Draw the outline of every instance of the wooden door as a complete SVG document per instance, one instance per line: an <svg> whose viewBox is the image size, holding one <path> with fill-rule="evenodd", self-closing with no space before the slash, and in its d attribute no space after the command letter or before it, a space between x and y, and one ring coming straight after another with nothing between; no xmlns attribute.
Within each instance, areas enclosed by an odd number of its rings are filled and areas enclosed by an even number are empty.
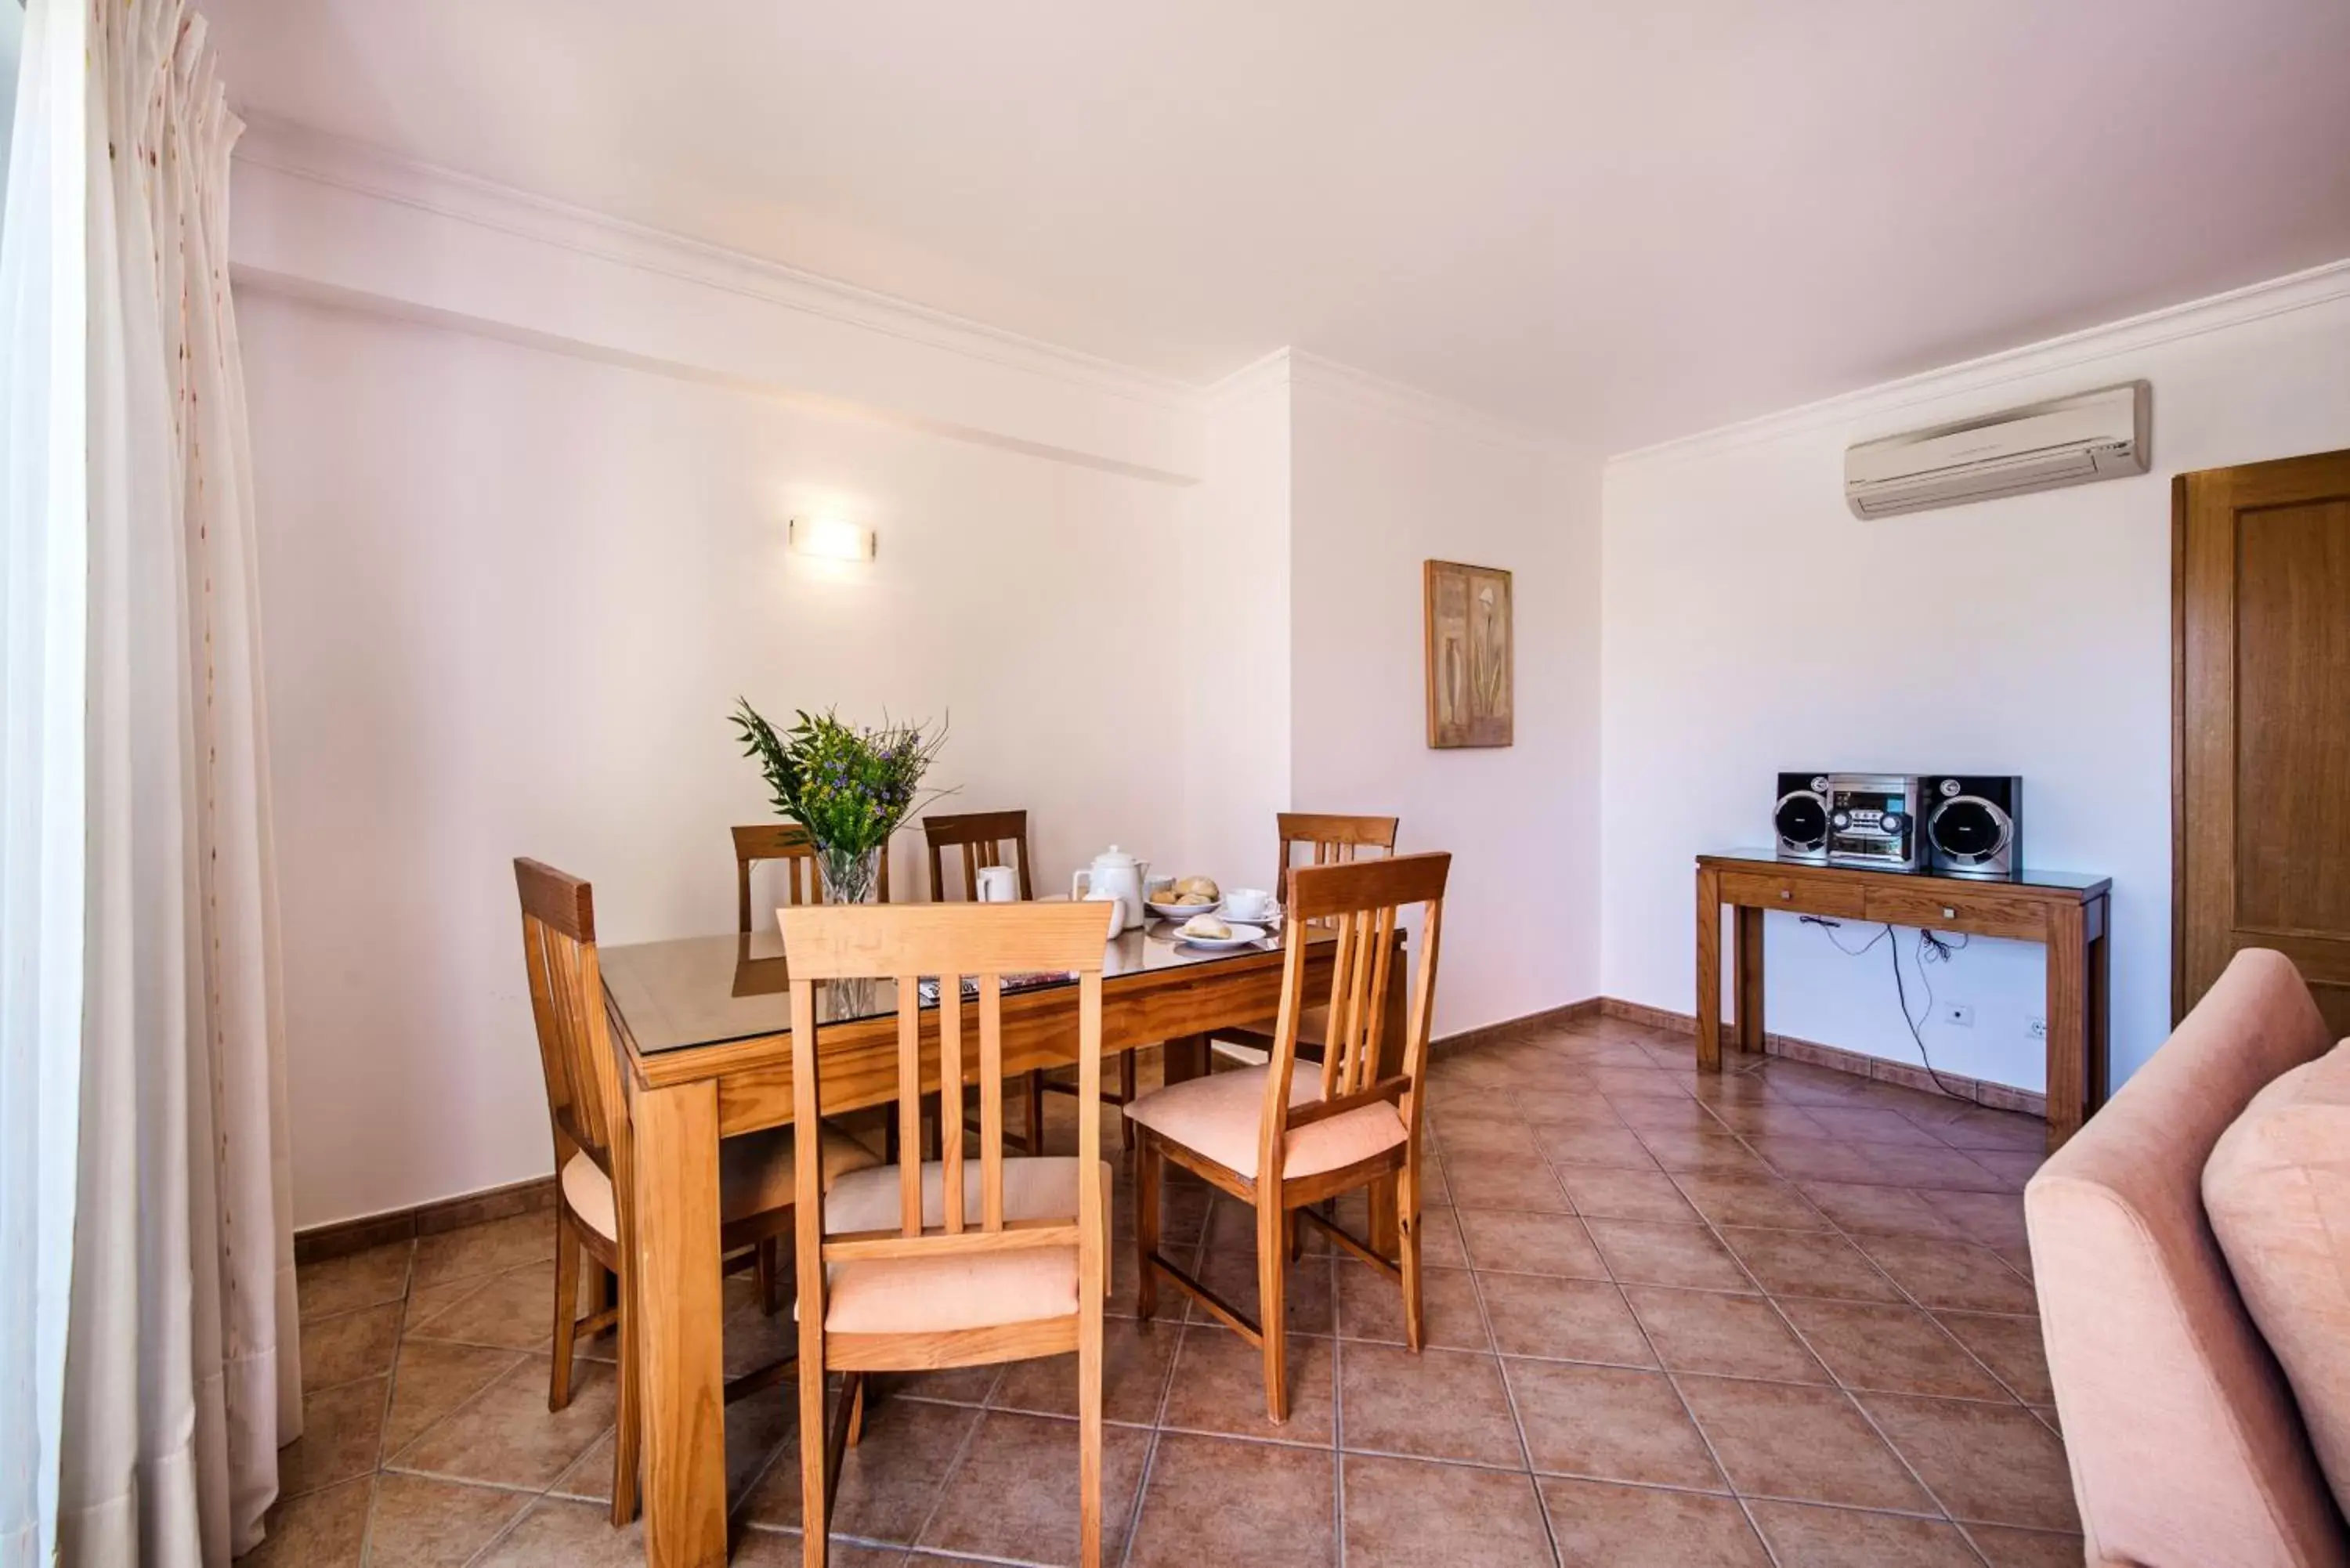
<svg viewBox="0 0 2350 1568"><path fill-rule="evenodd" d="M2240 948L2276 948L2296 961L2336 1035L2350 1034L2350 451L2183 474L2174 482L2175 685L2174 1014L2191 1007Z"/></svg>

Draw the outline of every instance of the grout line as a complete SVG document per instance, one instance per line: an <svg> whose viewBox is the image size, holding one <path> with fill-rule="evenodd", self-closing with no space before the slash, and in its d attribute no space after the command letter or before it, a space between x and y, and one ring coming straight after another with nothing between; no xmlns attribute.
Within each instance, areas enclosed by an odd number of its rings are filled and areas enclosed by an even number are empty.
<svg viewBox="0 0 2350 1568"><path fill-rule="evenodd" d="M1555 1563L1564 1563L1564 1557L1542 1489L1535 1476L1529 1440L1512 1382L1477 1272L1473 1268L1466 1270L1493 1361L1494 1372L1502 1386L1505 1403L1539 1517ZM1421 1270L1424 1283L1427 1270Z"/></svg>

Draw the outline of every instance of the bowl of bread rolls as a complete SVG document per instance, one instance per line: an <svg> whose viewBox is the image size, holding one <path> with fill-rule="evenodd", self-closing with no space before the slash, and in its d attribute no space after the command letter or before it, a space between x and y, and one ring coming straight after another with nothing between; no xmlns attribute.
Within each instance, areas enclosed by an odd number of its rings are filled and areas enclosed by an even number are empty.
<svg viewBox="0 0 2350 1568"><path fill-rule="evenodd" d="M1151 912L1162 919L1180 922L1216 910L1221 898L1221 889L1213 878L1195 876L1170 879L1153 884L1148 892L1147 906Z"/></svg>

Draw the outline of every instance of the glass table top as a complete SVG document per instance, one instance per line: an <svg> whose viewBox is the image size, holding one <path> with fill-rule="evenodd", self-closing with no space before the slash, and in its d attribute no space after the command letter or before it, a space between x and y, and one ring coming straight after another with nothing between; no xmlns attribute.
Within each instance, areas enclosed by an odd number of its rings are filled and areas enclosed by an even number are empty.
<svg viewBox="0 0 2350 1568"><path fill-rule="evenodd" d="M2002 884L2085 892L2105 887L2111 879L2106 876L2029 867L2018 869L2003 877L1974 875L1951 879L1995 886ZM1823 861L1779 855L1772 848L1747 846L1710 851L1705 858L1821 867ZM1927 872L1910 872L1872 867L1845 867L1848 869L1866 869L1877 875L1933 877L1940 874Z"/></svg>
<svg viewBox="0 0 2350 1568"><path fill-rule="evenodd" d="M753 934L702 937L600 948L598 957L608 995L640 1051L651 1054L786 1033L790 1026L789 979L781 935L773 929ZM1104 977L1113 986L1120 977L1243 961L1283 950L1284 939L1278 932L1235 949L1205 949L1173 938L1174 923L1156 919L1107 943ZM816 989L818 1020L821 1024L897 1015L897 988L893 981L821 981ZM1074 978L1039 978L1035 984L1006 985L1006 994L1072 986ZM1306 927L1307 941L1331 940L1335 932Z"/></svg>

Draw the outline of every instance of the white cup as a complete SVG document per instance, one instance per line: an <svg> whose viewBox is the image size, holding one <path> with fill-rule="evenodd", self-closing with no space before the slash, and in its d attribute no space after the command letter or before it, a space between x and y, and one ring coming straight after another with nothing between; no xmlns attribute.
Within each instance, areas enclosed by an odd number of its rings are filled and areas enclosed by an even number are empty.
<svg viewBox="0 0 2350 1568"><path fill-rule="evenodd" d="M1223 901L1224 909L1234 916L1246 921L1258 921L1271 917L1276 907L1273 895L1263 888L1235 888L1225 891Z"/></svg>
<svg viewBox="0 0 2350 1568"><path fill-rule="evenodd" d="M1017 876L1014 868L1003 866L992 866L980 868L978 872L978 899L983 902L1010 902L1018 900Z"/></svg>

